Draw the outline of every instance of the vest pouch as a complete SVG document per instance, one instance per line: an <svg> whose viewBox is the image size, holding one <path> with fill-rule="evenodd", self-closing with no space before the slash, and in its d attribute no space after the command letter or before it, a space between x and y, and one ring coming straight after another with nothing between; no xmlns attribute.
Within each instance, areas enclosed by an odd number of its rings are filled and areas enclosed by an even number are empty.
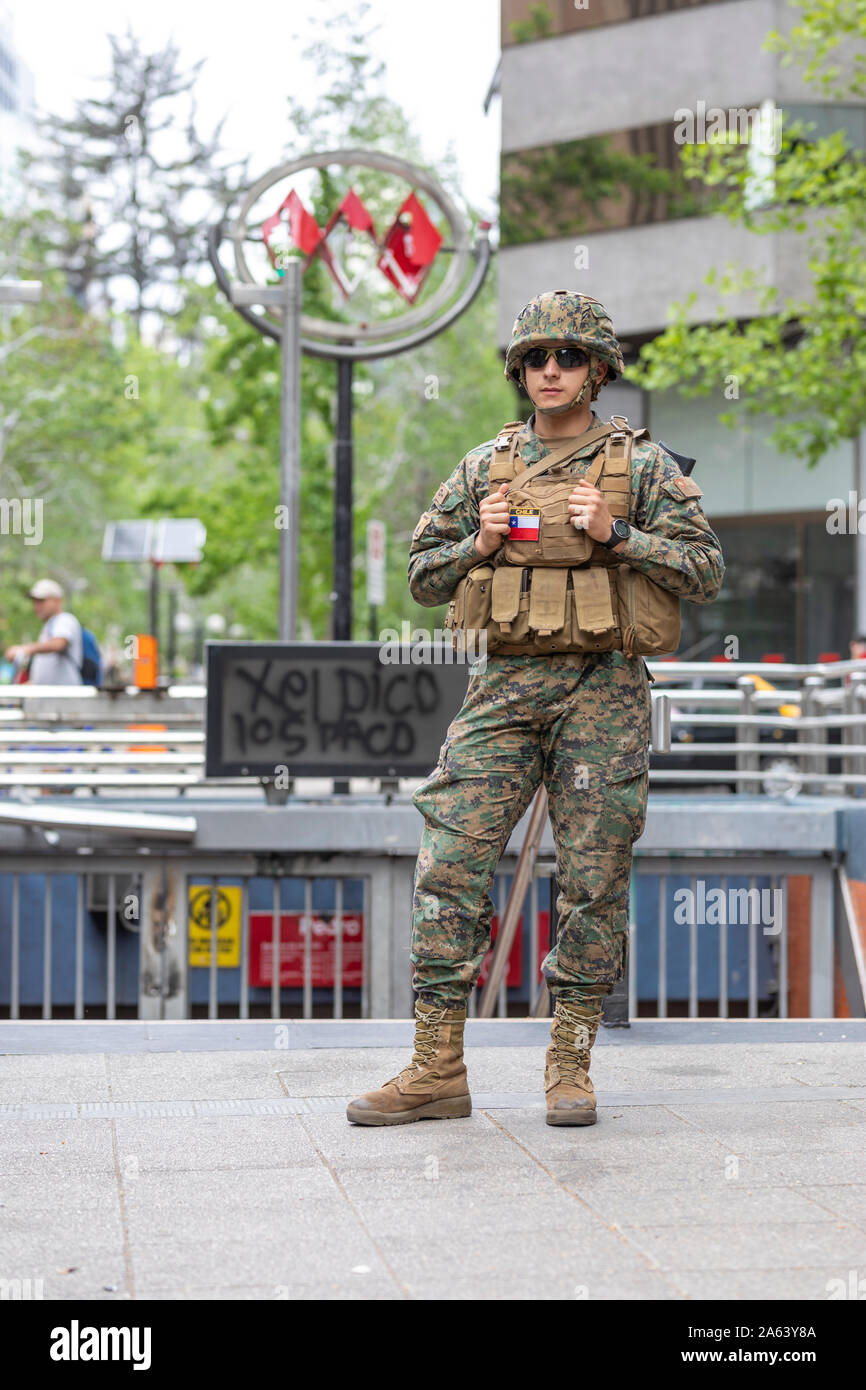
<svg viewBox="0 0 866 1390"><path fill-rule="evenodd" d="M519 476L506 495L511 508L536 508L540 511L538 540L505 539L502 546L505 562L510 565L559 566L565 564L580 564L589 559L593 543L587 533L574 528L568 508L568 500L576 484L576 477L569 472L564 475L552 470L550 475L540 475L530 479L524 487L519 484Z"/></svg>
<svg viewBox="0 0 866 1390"><path fill-rule="evenodd" d="M623 563L616 570L618 600L623 631L622 649L626 656L639 655L653 656L674 653L679 645L681 633L680 599L677 595L661 587L644 574Z"/></svg>
<svg viewBox="0 0 866 1390"><path fill-rule="evenodd" d="M607 651L619 646L620 632L611 584L611 567L596 565L571 571L572 589L572 621L571 638L574 644L584 650L595 651Z"/></svg>
<svg viewBox="0 0 866 1390"><path fill-rule="evenodd" d="M530 572L525 568L500 565L495 571L492 586L491 620L488 629L488 650L508 654L512 649L530 641L529 622L529 593L524 587L524 577Z"/></svg>
<svg viewBox="0 0 866 1390"><path fill-rule="evenodd" d="M535 567L532 573L528 612L528 625L540 649L546 651L564 650L569 642L568 617L566 609L568 572L565 567L553 568Z"/></svg>
<svg viewBox="0 0 866 1390"><path fill-rule="evenodd" d="M486 563L473 568L459 583L449 606L444 626L452 629L452 645L457 652L465 651L471 642L477 648L479 631L488 628L491 609L493 567ZM486 637L489 649L491 648L490 635L488 630Z"/></svg>
<svg viewBox="0 0 866 1390"><path fill-rule="evenodd" d="M467 630L480 630L486 628L490 620L492 599L492 583L495 572L492 565L482 564L471 570L461 582L463 586L463 604L462 621L459 625Z"/></svg>

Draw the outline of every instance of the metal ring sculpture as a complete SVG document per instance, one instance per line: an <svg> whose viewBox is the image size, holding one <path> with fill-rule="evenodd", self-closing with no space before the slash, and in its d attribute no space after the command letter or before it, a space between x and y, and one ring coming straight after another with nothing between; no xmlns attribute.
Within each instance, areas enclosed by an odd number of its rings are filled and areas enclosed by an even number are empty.
<svg viewBox="0 0 866 1390"><path fill-rule="evenodd" d="M425 303L403 314L378 322L344 323L301 314L301 350L309 355L334 359L369 360L406 351L426 341L450 325L475 299L485 278L491 254L486 228L483 223L473 246L469 241L469 227L450 196L434 177L405 160L384 153L354 149L340 149L305 155L268 171L248 191L228 233L234 249L235 268L242 284L256 285L245 255L244 244L249 238L247 220L251 209L270 187L303 170L334 165L371 167L395 176L427 194L446 218L452 239L453 258L441 285ZM225 217L208 229L208 254L220 287L231 303L231 284L219 259L219 247L225 235ZM281 337L280 315L266 308L262 313L235 303L234 308L258 331L278 341Z"/></svg>

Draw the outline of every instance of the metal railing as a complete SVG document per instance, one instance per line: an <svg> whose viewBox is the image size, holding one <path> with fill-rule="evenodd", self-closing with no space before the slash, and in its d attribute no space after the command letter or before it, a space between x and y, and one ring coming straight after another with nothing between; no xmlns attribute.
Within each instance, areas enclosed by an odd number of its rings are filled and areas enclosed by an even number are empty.
<svg viewBox="0 0 866 1390"><path fill-rule="evenodd" d="M202 773L204 689L178 688L165 695L8 687L0 690L0 766L7 795L0 797L0 1014L85 1017L89 1011L152 1018L348 1015L401 1018L412 1013L408 944L420 818L406 795L418 779L401 779L402 791L360 793L331 797L329 779L305 779L284 808L263 805L254 779L232 779L221 798L207 800ZM802 667L709 663L653 663L653 756L692 752L729 757L728 769L665 766L650 771L655 787L729 784L741 791L762 791L785 778L759 765L766 756L796 762L797 786L824 793L787 806L785 796L705 800L702 815L715 818L709 835L686 800L650 798L647 831L637 846L632 878L630 1014L773 1012L786 1016L790 975L789 885L792 874L811 879L808 998L812 1016L832 1015L834 960L842 971L851 1012L863 1017L866 971L847 866L846 818L859 827L860 809L848 798L866 783L866 661ZM529 1012L554 913L554 854L548 825L524 905L519 985L502 983L498 1013ZM721 923L674 916L674 896L677 882L688 884L694 903L699 885L781 893L782 927L770 933L747 913ZM521 841L516 830L491 890L500 921ZM671 732L729 726L732 742L675 742ZM204 926L191 908L191 891L214 887ZM343 969L358 944L345 925L354 916L363 921L362 954L349 973ZM235 888L232 926L219 921L221 888ZM221 964L220 941L233 933L233 964ZM753 678L767 672L784 688L762 691ZM86 796L41 797L38 792L60 787ZM755 727L783 736L761 744ZM278 916L292 918L286 943ZM270 976L262 966L269 932ZM317 968L326 956L333 984ZM316 931L334 938L325 952ZM137 915L123 915L132 896ZM777 713L793 702L800 712Z"/></svg>
<svg viewBox="0 0 866 1390"><path fill-rule="evenodd" d="M0 1015L10 1016L182 1019L194 1017L398 1017L412 1014L411 967L408 956L413 864L342 856L268 876L264 867L237 860L220 868L184 853L142 866L142 858L111 858L55 856L17 860L13 873L0 873ZM628 1016L671 1016L711 1016L789 1016L789 883L792 875L810 877L808 1013L815 1018L834 1015L834 963L839 962L852 1016L866 1016L866 963L845 870L822 856L693 856L636 856L631 886ZM529 1014L540 982L539 965L549 946L555 895L555 864L539 858L527 891L519 941L520 985L499 988L497 1016ZM717 892L741 907L710 923L695 904ZM498 921L502 920L512 866L502 867L492 886ZM678 881L689 884L691 908L684 914L676 900ZM767 893L776 894L770 919L762 908ZM477 1014L477 989L470 998L470 1016ZM231 895L231 920L220 916Z"/></svg>
<svg viewBox="0 0 866 1390"><path fill-rule="evenodd" d="M866 660L810 665L697 662L651 662L653 705L651 783L654 788L726 785L740 793L791 795L803 790L809 794L856 796L866 787ZM0 687L0 790L15 796L31 791L111 792L132 787L150 794L169 791L182 795L200 786L257 787L256 778L204 779L204 686L174 687L158 697L147 690L108 695L84 687ZM295 795L306 795L318 784L330 786L329 779L304 779L296 784ZM755 682L771 678L781 687L761 690ZM731 736L703 741L706 730ZM355 786L375 785L375 779L356 779ZM157 730L129 727L144 723L159 724ZM778 713L784 706L797 706L798 713ZM402 787L417 783L417 779L398 779Z"/></svg>

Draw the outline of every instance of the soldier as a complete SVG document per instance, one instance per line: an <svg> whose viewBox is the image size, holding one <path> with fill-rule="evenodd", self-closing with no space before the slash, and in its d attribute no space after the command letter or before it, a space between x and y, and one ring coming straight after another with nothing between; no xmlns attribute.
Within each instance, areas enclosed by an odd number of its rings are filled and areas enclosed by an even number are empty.
<svg viewBox="0 0 866 1390"><path fill-rule="evenodd" d="M555 1006L543 1080L548 1124L585 1125L596 1121L596 1097L587 1071L604 998L627 971L628 895L633 843L644 831L647 803L651 698L644 655L675 651L679 641L679 599L709 604L719 593L724 571L720 545L700 506L701 490L662 449L618 417L603 423L590 407L603 383L623 372L622 356L609 316L596 299L558 290L539 295L517 316L504 370L530 397L536 412L468 453L437 493L413 534L408 575L411 594L425 607L449 603L449 625L485 634L488 656L471 670L464 704L449 726L437 765L411 798L426 821L415 871L411 952L415 995L415 1048L410 1064L383 1086L350 1102L346 1116L354 1123L383 1125L472 1113L462 1046L467 1003L489 945L494 904L488 891L508 839L544 779L556 851L559 934L542 967Z"/></svg>

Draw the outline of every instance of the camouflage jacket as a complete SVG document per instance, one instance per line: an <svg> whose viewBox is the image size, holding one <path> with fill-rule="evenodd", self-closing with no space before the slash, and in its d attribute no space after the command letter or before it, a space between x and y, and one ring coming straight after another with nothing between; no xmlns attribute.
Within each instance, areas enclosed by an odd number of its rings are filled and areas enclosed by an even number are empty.
<svg viewBox="0 0 866 1390"><path fill-rule="evenodd" d="M631 535L615 555L663 587L695 603L710 603L718 596L725 570L720 543L710 526L696 497L683 498L676 484L681 475L678 465L656 444L643 439L633 444L631 464ZM490 440L468 452L446 482L442 483L414 531L410 551L408 582L411 594L421 606L432 607L449 602L458 583L472 567L485 562L473 543L480 527L479 503L489 494L489 469L494 440ZM533 415L518 435L520 457L527 467L551 451L532 430ZM598 441L577 453L574 465L575 482L587 469ZM604 422L592 411L591 429Z"/></svg>

